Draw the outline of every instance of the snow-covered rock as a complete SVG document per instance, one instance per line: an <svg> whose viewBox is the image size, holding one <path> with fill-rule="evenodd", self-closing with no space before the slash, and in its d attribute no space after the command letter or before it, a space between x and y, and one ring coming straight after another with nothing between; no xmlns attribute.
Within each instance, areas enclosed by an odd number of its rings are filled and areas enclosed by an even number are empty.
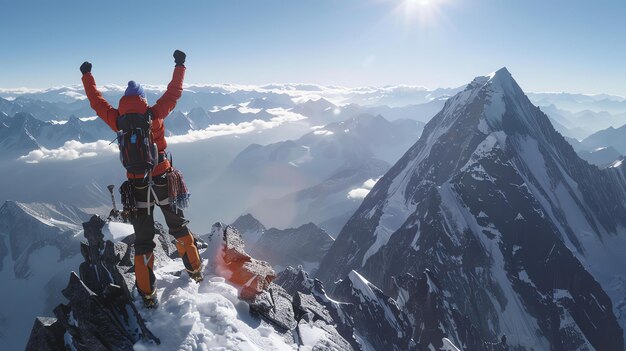
<svg viewBox="0 0 626 351"><path fill-rule="evenodd" d="M407 315L398 306L396 302L355 271L351 271L346 278L339 283L334 291L333 297L343 302L349 303L355 306L351 317L354 323L355 335L362 345L369 345L375 350L385 349L390 350L416 350L417 346L412 338L412 330Z"/></svg>
<svg viewBox="0 0 626 351"><path fill-rule="evenodd" d="M160 225L156 224L155 274L157 278L157 294L161 303L157 309L147 310L143 307L134 288L132 265L133 247L126 242L132 242L132 236L116 242L106 239L101 230L106 226L114 238L124 235L126 228L95 216L83 224L87 243L82 244L81 251L85 260L80 266L79 275L71 272L69 283L62 293L69 301L54 308L55 318L36 318L26 350L186 350L209 349L244 350L352 350L350 345L327 320L321 321L309 314L295 313L292 296L280 286L272 284L256 300L247 302L239 298L241 287L231 285L225 278L218 276L212 265L206 265L204 282L197 284L187 277L181 259L175 259L171 240ZM201 256L205 261L218 260L210 244L199 241ZM307 312L314 310L320 315L329 315L309 299ZM224 237L224 231L233 230L229 227L216 226L215 232Z"/></svg>
<svg viewBox="0 0 626 351"><path fill-rule="evenodd" d="M417 350L417 346L412 337L412 333L407 314L399 309L398 303L356 272L352 272L343 280L338 283L335 296L329 297L326 292L323 283L316 279L311 279L301 267L297 268L289 267L278 275L275 283L281 286L294 297L294 309L297 315L309 315L319 323L324 323L335 326L336 331L356 350Z"/></svg>

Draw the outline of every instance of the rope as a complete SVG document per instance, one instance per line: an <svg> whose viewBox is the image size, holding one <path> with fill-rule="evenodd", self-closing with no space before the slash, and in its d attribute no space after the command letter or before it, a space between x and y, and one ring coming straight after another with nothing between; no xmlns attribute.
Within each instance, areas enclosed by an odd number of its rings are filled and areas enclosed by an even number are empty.
<svg viewBox="0 0 626 351"><path fill-rule="evenodd" d="M179 208L181 209L189 207L190 194L187 187L185 183L181 172L176 169L172 169L172 171L167 174L168 187L169 191L169 202L172 210L176 212Z"/></svg>

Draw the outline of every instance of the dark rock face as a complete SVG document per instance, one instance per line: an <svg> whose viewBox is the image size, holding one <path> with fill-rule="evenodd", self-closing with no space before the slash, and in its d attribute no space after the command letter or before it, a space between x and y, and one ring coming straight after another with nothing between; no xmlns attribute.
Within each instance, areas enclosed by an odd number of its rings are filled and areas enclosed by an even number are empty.
<svg viewBox="0 0 626 351"><path fill-rule="evenodd" d="M139 314L132 303L126 303L121 306L115 303L111 296L107 302L104 295L100 296L89 289L76 274L72 274L68 286L64 291L64 295L70 300L69 305L60 305L54 311L57 318L71 337L72 345L79 350L130 350L136 342L142 339L151 339L158 343L157 339L147 331ZM140 320L139 325L133 325L131 320ZM122 313L127 313L126 317Z"/></svg>
<svg viewBox="0 0 626 351"><path fill-rule="evenodd" d="M288 267L286 269L280 272L274 282L284 288L287 292L293 296L298 292L304 293L308 293L312 291L314 284L313 279L310 279L308 273L304 270L300 268Z"/></svg>
<svg viewBox="0 0 626 351"><path fill-rule="evenodd" d="M355 338L351 315L353 309L352 305L340 303L330 300L326 295L322 285L319 281L313 281L304 270L288 267L285 271L281 272L276 280L277 284L284 284L284 292L292 296L295 318L298 322L297 334L302 344L310 345L306 339L306 332L313 326L319 327L328 333L327 338L320 340L313 349L326 350L362 350L362 345Z"/></svg>
<svg viewBox="0 0 626 351"><path fill-rule="evenodd" d="M255 311L279 328L286 330L293 330L297 325L292 304L292 297L281 287L272 283L268 289L255 296L255 300L250 303L251 310Z"/></svg>
<svg viewBox="0 0 626 351"><path fill-rule="evenodd" d="M394 277L394 288L398 305L409 317L411 324L417 326L413 330L413 338L420 350L426 350L432 348L439 350L444 346L443 338L453 333L455 339L463 341L463 346L469 350L508 350L509 348L505 341L495 342L487 340L482 340L476 326L456 309L445 301L445 296L438 280L431 271L427 270L418 278L407 273L398 277ZM414 323L421 320L420 324Z"/></svg>
<svg viewBox="0 0 626 351"><path fill-rule="evenodd" d="M353 319L355 331L365 340L376 349L401 350L415 350L416 346L412 338L412 331L406 314L400 310L395 301L357 273L353 271L336 287L333 297L341 301L353 304L358 307L354 309Z"/></svg>
<svg viewBox="0 0 626 351"><path fill-rule="evenodd" d="M321 320L327 324L332 325L334 321L332 317L325 307L318 302L315 297L310 294L305 294L301 292L295 292L293 299L293 303L298 309L297 313L302 316L306 314L311 314L312 318Z"/></svg>
<svg viewBox="0 0 626 351"><path fill-rule="evenodd" d="M355 350L369 349L384 350L418 350L412 338L412 331L407 314L401 311L395 300L386 295L379 289L354 272L339 284L332 299L328 296L321 281L309 278L307 273L301 268L289 267L280 273L275 282L283 287L293 298L293 304L296 317L301 322L323 324L334 326L338 334Z"/></svg>
<svg viewBox="0 0 626 351"><path fill-rule="evenodd" d="M25 350L51 351L60 350L64 350L64 341L62 337L64 333L63 325L55 318L39 317L36 320L31 332L31 336Z"/></svg>
<svg viewBox="0 0 626 351"><path fill-rule="evenodd" d="M124 242L113 243L105 240L102 231L105 221L98 216L94 216L87 222L83 223L86 242L81 244L81 252L85 260L79 267L80 277L75 273L71 272L69 284L63 291L63 295L69 300L69 304L62 304L53 310L57 320L36 321L29 342L27 350L36 350L45 341L49 345L57 345L53 343L61 339L63 348L49 348L55 350L72 347L78 350L130 350L137 341L142 340L159 344L159 340L148 330L141 316L133 303L132 291L134 284L134 277L132 273L132 247ZM157 245L154 253L167 258L163 245ZM163 230L158 230L157 236L167 237Z"/></svg>
<svg viewBox="0 0 626 351"><path fill-rule="evenodd" d="M447 101L443 110L428 123L421 138L375 186L343 229L320 266L317 276L328 286L336 290L334 283L354 270L391 295L406 272L417 278L428 268L441 286L431 307L419 307L417 302L400 305L408 316L417 342L427 341L439 346L438 328L425 318L432 314L440 321L445 336L461 347L480 349L484 344L499 345L503 334L511 348L567 350L590 349L622 350L624 346L623 328L626 324L622 307L624 271L614 267L624 267L624 256L615 253L626 251L626 214L624 165L602 170L580 159L570 145L554 129L545 115L529 101L507 71L503 69L491 76L477 78L462 92Z"/></svg>

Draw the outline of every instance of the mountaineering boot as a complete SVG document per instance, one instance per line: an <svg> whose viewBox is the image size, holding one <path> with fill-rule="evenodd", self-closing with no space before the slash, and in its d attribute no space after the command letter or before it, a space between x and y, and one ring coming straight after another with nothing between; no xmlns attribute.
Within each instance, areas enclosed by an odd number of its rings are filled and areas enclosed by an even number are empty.
<svg viewBox="0 0 626 351"><path fill-rule="evenodd" d="M203 280L202 268L201 261L197 247L195 244L195 240L190 231L186 235L176 238L176 247L180 256L189 275L192 279L198 283Z"/></svg>
<svg viewBox="0 0 626 351"><path fill-rule="evenodd" d="M136 255L134 259L135 267L136 286L139 293L143 300L144 304L147 308L152 308L156 307L158 303L155 284L156 278L153 271L154 260L154 256L152 252Z"/></svg>
<svg viewBox="0 0 626 351"><path fill-rule="evenodd" d="M201 268L194 272L190 272L188 271L189 276L197 283L200 283L204 279L202 271L202 269Z"/></svg>
<svg viewBox="0 0 626 351"><path fill-rule="evenodd" d="M140 293L141 297L142 297L143 303L145 308L152 309L158 307L159 301L155 290L149 295L144 295Z"/></svg>

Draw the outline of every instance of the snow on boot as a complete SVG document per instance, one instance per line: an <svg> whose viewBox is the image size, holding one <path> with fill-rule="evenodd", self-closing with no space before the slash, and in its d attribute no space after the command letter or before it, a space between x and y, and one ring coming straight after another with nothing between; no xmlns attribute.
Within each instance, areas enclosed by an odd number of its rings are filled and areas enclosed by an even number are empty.
<svg viewBox="0 0 626 351"><path fill-rule="evenodd" d="M202 267L199 268L199 269L193 272L188 271L188 273L191 279L192 279L197 283L199 284L204 278L202 271Z"/></svg>
<svg viewBox="0 0 626 351"><path fill-rule="evenodd" d="M157 308L159 303L157 295L155 290L152 294L148 295L140 294L142 298L144 306L144 307L148 309L152 309Z"/></svg>

